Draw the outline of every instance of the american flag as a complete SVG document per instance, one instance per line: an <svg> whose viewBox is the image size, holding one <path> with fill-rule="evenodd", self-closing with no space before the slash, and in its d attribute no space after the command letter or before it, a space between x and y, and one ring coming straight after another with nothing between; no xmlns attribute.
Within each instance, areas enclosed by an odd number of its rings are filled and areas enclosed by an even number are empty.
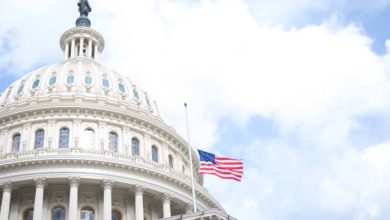
<svg viewBox="0 0 390 220"><path fill-rule="evenodd" d="M200 150L198 150L199 155L200 159L200 165L199 174L211 174L219 177L223 179L229 179L238 181L242 181L241 180L243 173L243 161L241 160L224 157L217 156L214 154Z"/></svg>

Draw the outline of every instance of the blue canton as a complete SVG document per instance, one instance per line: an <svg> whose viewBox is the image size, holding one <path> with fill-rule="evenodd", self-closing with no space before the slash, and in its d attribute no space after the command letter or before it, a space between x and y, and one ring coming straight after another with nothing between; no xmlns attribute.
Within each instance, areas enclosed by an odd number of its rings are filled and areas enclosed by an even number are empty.
<svg viewBox="0 0 390 220"><path fill-rule="evenodd" d="M207 162L213 162L211 163L216 164L215 159L215 154L214 154L200 150L198 150L200 159L200 161Z"/></svg>

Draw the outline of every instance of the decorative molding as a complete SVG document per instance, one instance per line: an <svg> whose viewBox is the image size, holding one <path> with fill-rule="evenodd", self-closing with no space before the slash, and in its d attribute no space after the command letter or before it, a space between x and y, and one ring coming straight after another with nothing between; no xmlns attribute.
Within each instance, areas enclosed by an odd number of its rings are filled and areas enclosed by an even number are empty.
<svg viewBox="0 0 390 220"><path fill-rule="evenodd" d="M13 183L10 181L6 181L8 182L3 183L2 188L3 188L3 192L10 192L12 191L14 187L13 188Z"/></svg>
<svg viewBox="0 0 390 220"><path fill-rule="evenodd" d="M38 188L44 188L47 184L46 178L42 177L40 178L38 178L34 179L34 181L37 189Z"/></svg>
<svg viewBox="0 0 390 220"><path fill-rule="evenodd" d="M68 177L68 181L70 185L70 187L77 187L79 186L80 178L81 177Z"/></svg>
<svg viewBox="0 0 390 220"><path fill-rule="evenodd" d="M111 190L113 186L114 182L111 180L107 179L103 179L103 185L104 189L110 189Z"/></svg>

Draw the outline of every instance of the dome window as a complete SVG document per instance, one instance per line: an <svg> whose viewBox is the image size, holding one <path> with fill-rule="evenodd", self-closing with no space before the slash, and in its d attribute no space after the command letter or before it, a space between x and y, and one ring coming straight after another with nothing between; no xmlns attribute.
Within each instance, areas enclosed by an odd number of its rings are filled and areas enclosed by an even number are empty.
<svg viewBox="0 0 390 220"><path fill-rule="evenodd" d="M19 87L17 93L17 95L20 95L23 91L24 88L24 84L22 83Z"/></svg>
<svg viewBox="0 0 390 220"><path fill-rule="evenodd" d="M158 150L156 146L154 144L151 148L152 152L152 161L157 162L158 162Z"/></svg>
<svg viewBox="0 0 390 220"><path fill-rule="evenodd" d="M57 77L56 76L52 76L49 81L49 86L53 86L57 83L56 82Z"/></svg>
<svg viewBox="0 0 390 220"><path fill-rule="evenodd" d="M134 137L133 139L132 137L132 155L139 155L139 141L138 139Z"/></svg>
<svg viewBox="0 0 390 220"><path fill-rule="evenodd" d="M112 220L122 220L122 218L121 213L115 210L113 210L112 213Z"/></svg>
<svg viewBox="0 0 390 220"><path fill-rule="evenodd" d="M38 79L37 79L33 82L32 89L37 89L38 88L40 84L40 80Z"/></svg>
<svg viewBox="0 0 390 220"><path fill-rule="evenodd" d="M45 134L44 130L40 129L35 132L35 136L34 149L42 149L44 144L44 138Z"/></svg>
<svg viewBox="0 0 390 220"><path fill-rule="evenodd" d="M58 206L52 209L52 220L65 220L65 208L61 206Z"/></svg>
<svg viewBox="0 0 390 220"><path fill-rule="evenodd" d="M138 100L139 100L139 95L136 89L133 89L133 93L135 98Z"/></svg>
<svg viewBox="0 0 390 220"><path fill-rule="evenodd" d="M109 88L109 83L108 79L105 79L105 77L102 81L103 87L107 89Z"/></svg>
<svg viewBox="0 0 390 220"><path fill-rule="evenodd" d="M33 220L33 214L34 212L32 208L27 210L23 213L23 220Z"/></svg>
<svg viewBox="0 0 390 220"><path fill-rule="evenodd" d="M14 135L12 141L12 149L10 149L14 152L18 152L19 151L20 145L21 135L18 133Z"/></svg>
<svg viewBox="0 0 390 220"><path fill-rule="evenodd" d="M114 152L118 152L118 135L114 132L110 132L109 135L109 150Z"/></svg>
<svg viewBox="0 0 390 220"><path fill-rule="evenodd" d="M121 83L119 83L118 86L120 92L125 93L125 86Z"/></svg>
<svg viewBox="0 0 390 220"><path fill-rule="evenodd" d="M68 148L69 146L69 138L70 130L68 128L64 127L60 129L59 134L59 148Z"/></svg>
<svg viewBox="0 0 390 220"><path fill-rule="evenodd" d="M67 84L73 84L74 82L74 75L68 75L67 78Z"/></svg>
<svg viewBox="0 0 390 220"><path fill-rule="evenodd" d="M172 155L169 155L168 158L168 163L170 168L173 168L174 166L174 160Z"/></svg>
<svg viewBox="0 0 390 220"><path fill-rule="evenodd" d="M86 207L88 208L83 208L80 212L80 220L92 220L96 219L94 217L94 210L92 208Z"/></svg>
<svg viewBox="0 0 390 220"><path fill-rule="evenodd" d="M92 77L90 75L86 75L84 79L84 83L87 85L91 85L92 83Z"/></svg>
<svg viewBox="0 0 390 220"><path fill-rule="evenodd" d="M149 99L147 95L145 95L145 99L147 104L150 109L151 107L151 105Z"/></svg>

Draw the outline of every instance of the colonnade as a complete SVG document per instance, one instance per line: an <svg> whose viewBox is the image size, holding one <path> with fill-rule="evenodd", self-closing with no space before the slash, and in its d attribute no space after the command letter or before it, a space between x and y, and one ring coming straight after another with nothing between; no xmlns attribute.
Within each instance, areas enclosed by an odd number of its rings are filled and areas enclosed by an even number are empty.
<svg viewBox="0 0 390 220"><path fill-rule="evenodd" d="M65 60L72 58L78 57L80 56L90 58L97 60L98 59L99 51L99 47L97 42L92 39L88 37L81 37L77 38L73 38L65 43L64 56Z"/></svg>
<svg viewBox="0 0 390 220"><path fill-rule="evenodd" d="M69 177L69 188L70 186L69 195L68 219L78 219L79 214L78 211L78 190L80 181L80 177ZM34 180L36 188L34 205L33 220L42 220L44 192L47 182L45 178L38 178ZM110 180L104 179L102 183L104 191L103 214L103 220L112 220L112 190L114 182ZM11 199L11 195L13 187L12 182L7 182L3 184L3 194L1 207L0 214L0 220L8 220L9 216ZM134 187L135 193L135 220L144 220L144 210L143 199L144 187L137 185ZM162 203L163 211L163 218L171 217L171 196L167 194L163 194L163 199Z"/></svg>

